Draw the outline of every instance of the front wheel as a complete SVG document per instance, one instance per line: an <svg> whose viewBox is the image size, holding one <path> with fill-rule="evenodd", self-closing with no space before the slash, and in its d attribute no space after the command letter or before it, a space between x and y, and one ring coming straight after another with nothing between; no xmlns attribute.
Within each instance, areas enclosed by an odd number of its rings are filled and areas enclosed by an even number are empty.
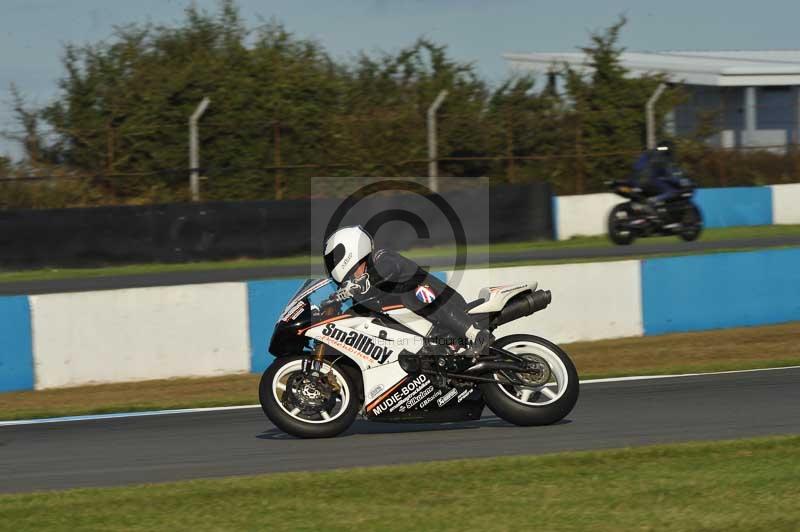
<svg viewBox="0 0 800 532"><path fill-rule="evenodd" d="M355 419L359 408L357 388L349 375L343 370L324 362L320 373L316 375L303 371L304 363L310 359L306 356L278 357L265 371L260 382L259 397L262 408L267 417L279 428L289 434L303 438L321 438L335 436L347 429Z"/></svg>
<svg viewBox="0 0 800 532"><path fill-rule="evenodd" d="M490 409L501 418L516 425L527 426L552 424L562 419L571 412L578 398L579 392L578 374L573 363L567 354L556 345L542 338L531 335L514 335L498 339L493 345L523 357L542 369L535 374L515 373L508 375L497 373L493 377L500 382L481 384L481 389L486 402ZM509 377L526 383L524 386L500 383Z"/></svg>
<svg viewBox="0 0 800 532"><path fill-rule="evenodd" d="M631 228L633 220L633 213L629 203L625 203L614 206L608 217L608 234L610 239L617 245L629 245L634 241L636 236Z"/></svg>

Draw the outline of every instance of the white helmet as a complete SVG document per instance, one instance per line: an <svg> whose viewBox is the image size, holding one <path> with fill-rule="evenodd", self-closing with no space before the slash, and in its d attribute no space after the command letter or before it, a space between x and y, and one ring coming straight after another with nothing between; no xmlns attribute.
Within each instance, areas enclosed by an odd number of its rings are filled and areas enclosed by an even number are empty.
<svg viewBox="0 0 800 532"><path fill-rule="evenodd" d="M359 262L370 254L373 250L373 239L361 226L351 226L338 229L327 238L324 247L324 258L325 266L329 275L336 283L341 284L352 272Z"/></svg>

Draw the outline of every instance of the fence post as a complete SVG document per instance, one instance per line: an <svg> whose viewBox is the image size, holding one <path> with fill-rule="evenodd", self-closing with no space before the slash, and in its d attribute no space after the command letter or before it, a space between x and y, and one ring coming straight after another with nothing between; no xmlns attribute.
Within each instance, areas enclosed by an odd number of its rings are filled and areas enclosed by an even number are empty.
<svg viewBox="0 0 800 532"><path fill-rule="evenodd" d="M196 202L200 200L199 189L199 154L198 131L198 121L210 103L210 99L205 96L189 119L190 153L190 186L192 201Z"/></svg>
<svg viewBox="0 0 800 532"><path fill-rule="evenodd" d="M656 90L648 100L646 104L646 117L647 139L647 150L653 150L656 146L656 129L654 108L655 104L666 88L666 84L660 83Z"/></svg>
<svg viewBox="0 0 800 532"><path fill-rule="evenodd" d="M436 112L448 94L448 91L442 90L429 108L427 114L428 141L429 161L429 188L434 192L438 192L438 170L437 151L438 147L437 142L437 133Z"/></svg>

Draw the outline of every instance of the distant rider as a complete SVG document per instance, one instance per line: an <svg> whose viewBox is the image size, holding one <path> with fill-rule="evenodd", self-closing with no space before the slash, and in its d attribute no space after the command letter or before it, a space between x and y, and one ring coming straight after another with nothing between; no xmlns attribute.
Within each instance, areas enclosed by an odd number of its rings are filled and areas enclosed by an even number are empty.
<svg viewBox="0 0 800 532"><path fill-rule="evenodd" d="M478 356L495 340L489 329L480 329L474 319L467 311L467 303L461 295L449 286L423 269L414 262L391 250L381 249L375 251L372 237L360 226L339 228L329 236L324 245L324 260L328 274L357 304L364 302L368 307L379 311L393 305L402 305L459 339L466 339L473 345L462 354L469 356Z"/></svg>
<svg viewBox="0 0 800 532"><path fill-rule="evenodd" d="M640 187L647 200L645 206L648 210L650 215L657 218L659 213L663 213L666 203L678 197L685 180L684 175L675 161L675 151L673 143L669 141L661 141L656 148L642 153L633 166L633 171L630 181L632 185Z"/></svg>

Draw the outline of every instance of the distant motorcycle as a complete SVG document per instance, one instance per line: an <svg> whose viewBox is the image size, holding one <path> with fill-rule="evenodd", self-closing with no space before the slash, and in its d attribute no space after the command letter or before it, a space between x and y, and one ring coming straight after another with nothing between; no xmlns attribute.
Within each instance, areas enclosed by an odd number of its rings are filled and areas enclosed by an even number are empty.
<svg viewBox="0 0 800 532"><path fill-rule="evenodd" d="M359 304L343 310L343 304L349 296L339 290L324 298L330 287L329 279L312 279L303 284L287 305L276 325L269 349L276 358L262 376L259 396L264 413L278 428L297 437L314 438L335 436L348 428L359 413L369 421L390 422L447 422L479 419L486 404L500 418L517 425L547 425L559 421L571 411L578 397L579 383L576 369L567 354L553 343L533 335L519 334L498 338L484 355L473 357L462 355L464 346L446 345L431 340L441 336L432 323L402 306L388 307L378 314ZM551 301L550 291L537 290L536 283L483 288L478 299L469 305L469 312L480 325L491 329L544 309Z"/></svg>
<svg viewBox="0 0 800 532"><path fill-rule="evenodd" d="M607 183L616 194L631 200L615 206L608 215L608 233L611 240L617 245L629 245L637 238L653 236L676 235L686 241L695 241L702 233L703 221L701 212L692 200L696 186L689 178L681 178L681 191L677 198L667 202L663 208L655 210L647 204L647 198L642 188L626 180L615 180Z"/></svg>

